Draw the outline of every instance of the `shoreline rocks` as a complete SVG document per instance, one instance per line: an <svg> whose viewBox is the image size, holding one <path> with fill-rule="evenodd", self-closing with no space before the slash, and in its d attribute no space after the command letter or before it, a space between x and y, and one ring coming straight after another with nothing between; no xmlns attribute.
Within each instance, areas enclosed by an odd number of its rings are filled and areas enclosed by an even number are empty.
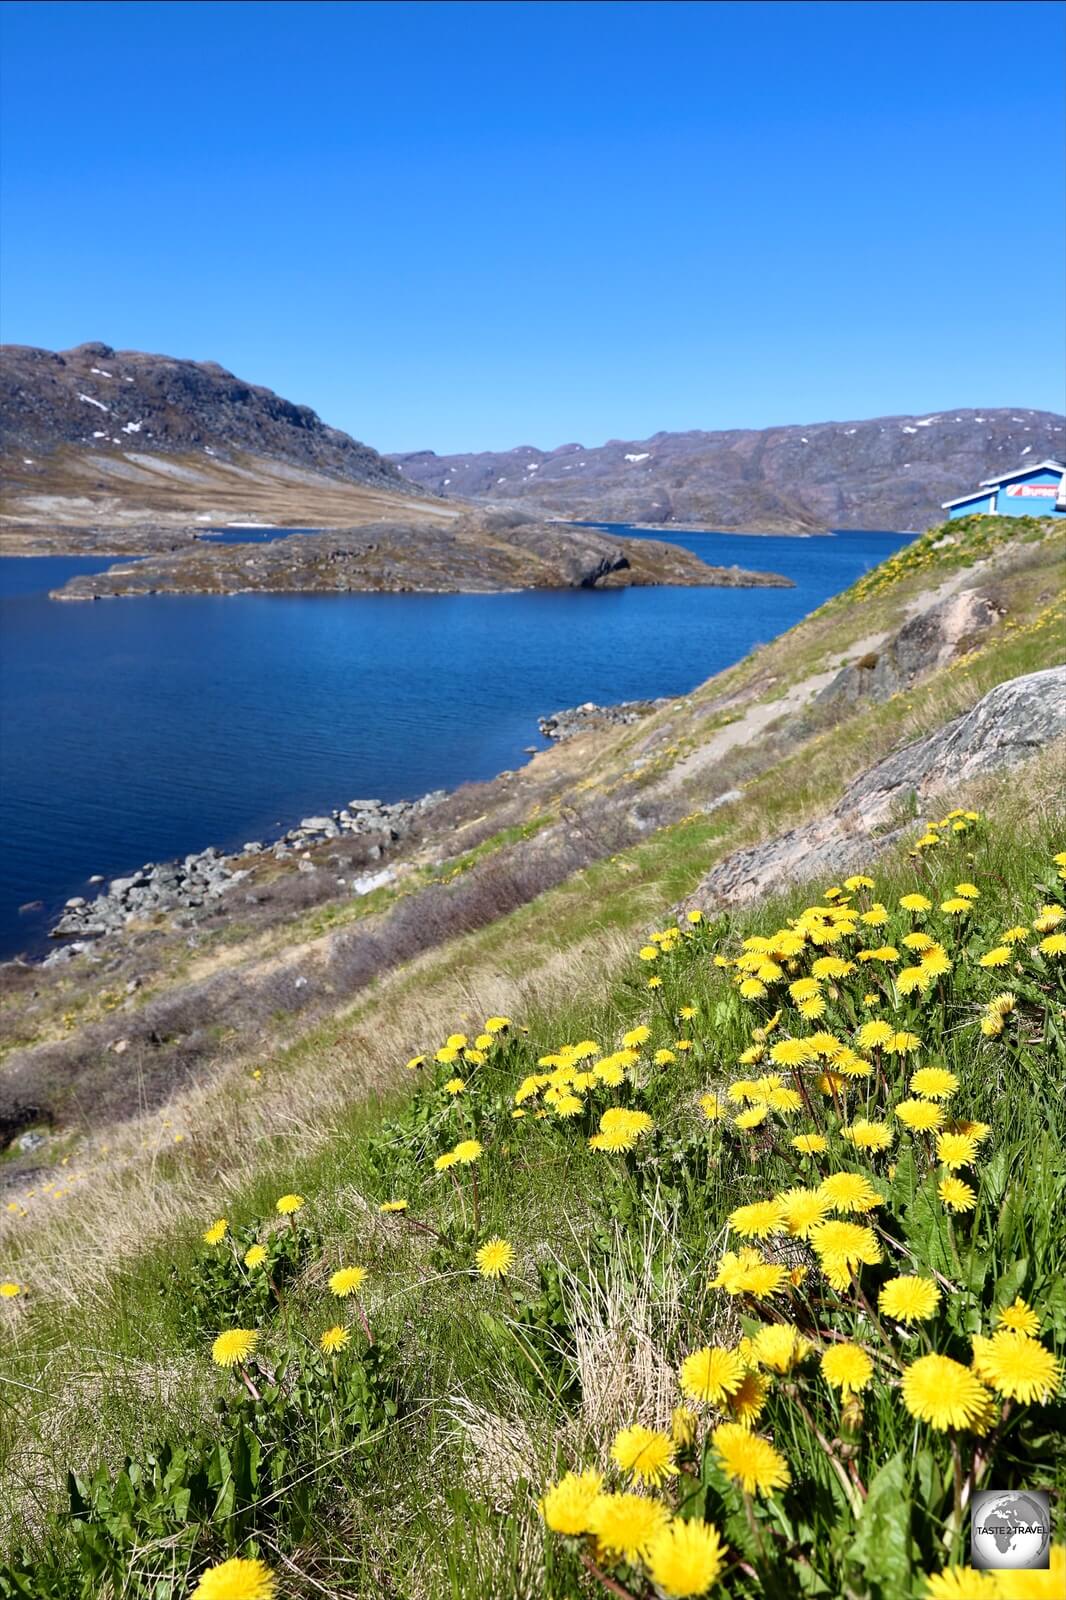
<svg viewBox="0 0 1066 1600"><path fill-rule="evenodd" d="M557 743L586 732L631 724L641 720L669 702L668 696L651 700L642 700L603 705L590 701L576 707L560 710L538 719L538 726L543 737Z"/></svg>
<svg viewBox="0 0 1066 1600"><path fill-rule="evenodd" d="M436 790L411 801L384 802L372 799L356 799L328 815L306 817L270 844L250 840L240 850L227 854L214 845L171 861L145 863L138 871L105 881L99 874L87 881L104 885L93 899L79 894L68 899L58 920L49 930L49 939L68 941L45 958L44 965L56 965L88 949L91 941L119 931L131 922L160 913L197 910L215 902L250 874L252 863L268 855L279 861L302 856L313 846L347 836L364 836L372 840L367 853L371 862L379 862L392 845L404 837L425 814L446 797L446 790ZM392 869L384 868L351 879L351 893L364 895L392 880Z"/></svg>

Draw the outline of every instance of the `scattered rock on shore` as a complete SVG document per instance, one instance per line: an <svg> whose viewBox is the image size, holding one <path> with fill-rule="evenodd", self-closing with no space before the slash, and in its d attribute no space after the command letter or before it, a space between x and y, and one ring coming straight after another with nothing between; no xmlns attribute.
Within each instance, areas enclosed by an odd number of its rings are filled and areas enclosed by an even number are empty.
<svg viewBox="0 0 1066 1600"><path fill-rule="evenodd" d="M541 733L547 739L560 742L585 732L635 723L669 702L666 697L653 700L640 700L603 706L591 701L576 707L558 711L537 720Z"/></svg>

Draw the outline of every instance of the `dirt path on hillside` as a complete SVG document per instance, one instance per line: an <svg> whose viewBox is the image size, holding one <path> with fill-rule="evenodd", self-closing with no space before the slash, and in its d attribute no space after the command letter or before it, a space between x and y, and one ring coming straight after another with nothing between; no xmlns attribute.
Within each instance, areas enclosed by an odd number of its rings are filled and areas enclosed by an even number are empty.
<svg viewBox="0 0 1066 1600"><path fill-rule="evenodd" d="M691 779L707 772L738 746L750 744L772 725L807 708L821 691L830 684L843 667L866 654L876 651L909 620L956 592L984 563L960 569L935 588L921 593L907 603L903 619L893 627L869 634L850 643L846 650L831 659L827 668L800 681L779 698L753 704L735 721L711 734L698 748L674 764L658 786L662 792L674 793Z"/></svg>

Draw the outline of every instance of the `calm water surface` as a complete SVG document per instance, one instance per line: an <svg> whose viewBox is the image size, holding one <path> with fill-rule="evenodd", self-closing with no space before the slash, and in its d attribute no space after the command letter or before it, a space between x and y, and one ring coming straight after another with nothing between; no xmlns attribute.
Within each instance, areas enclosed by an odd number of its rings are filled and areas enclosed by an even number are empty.
<svg viewBox="0 0 1066 1600"><path fill-rule="evenodd" d="M391 800L491 776L522 761L524 746L538 744L537 715L587 700L608 701L682 693L791 624L908 541L906 535L873 532L802 538L671 533L668 537L716 563L781 571L797 582L790 590L647 589L446 596L165 596L83 603L49 602L46 592L76 572L103 570L110 560L27 558L0 559L0 763L3 851L0 863L0 957L39 947L49 918L97 872L108 876L214 844L229 848L275 835L301 818L366 796Z"/></svg>

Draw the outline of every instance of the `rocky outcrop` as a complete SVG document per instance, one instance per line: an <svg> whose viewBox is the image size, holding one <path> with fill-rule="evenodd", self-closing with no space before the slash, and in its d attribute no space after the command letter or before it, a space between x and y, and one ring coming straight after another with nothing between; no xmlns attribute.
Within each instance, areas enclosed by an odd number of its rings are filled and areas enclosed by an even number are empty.
<svg viewBox="0 0 1066 1600"><path fill-rule="evenodd" d="M939 520L942 502L968 491L988 476L1014 468L1026 454L1035 460L1062 455L1064 418L1058 414L1020 408L967 410L750 430L661 432L639 441L612 440L594 449L571 443L547 451L526 445L506 452L472 452L441 457L426 451L391 456L407 480L441 495L519 505L576 519L760 531L817 531L832 528L921 529Z"/></svg>
<svg viewBox="0 0 1066 1600"><path fill-rule="evenodd" d="M1000 621L1002 614L993 601L972 589L949 596L919 613L876 650L845 666L816 697L816 703L849 708L863 700L882 701L972 649L983 634Z"/></svg>
<svg viewBox="0 0 1066 1600"><path fill-rule="evenodd" d="M849 786L838 804L825 816L764 843L734 852L712 869L680 909L710 912L815 877L836 877L866 864L913 828L912 808L945 791L953 792L977 777L1018 765L1066 734L1066 667L1057 667L1004 682L985 695L971 710L872 766Z"/></svg>
<svg viewBox="0 0 1066 1600"><path fill-rule="evenodd" d="M583 733L632 724L642 719L670 701L666 697L653 700L630 701L611 705L600 705L593 702L587 702L577 707L560 710L538 719L538 725L542 736L555 742L561 742Z"/></svg>
<svg viewBox="0 0 1066 1600"><path fill-rule="evenodd" d="M772 573L709 566L687 551L655 540L616 538L599 531L534 522L522 513L483 512L440 525L378 521L353 529L303 533L266 542L212 543L207 538L116 566L100 574L76 576L52 594L54 599L77 600L169 593L314 592L397 592L401 593L486 592L517 589L640 586L660 584L728 587L791 586L791 581Z"/></svg>

